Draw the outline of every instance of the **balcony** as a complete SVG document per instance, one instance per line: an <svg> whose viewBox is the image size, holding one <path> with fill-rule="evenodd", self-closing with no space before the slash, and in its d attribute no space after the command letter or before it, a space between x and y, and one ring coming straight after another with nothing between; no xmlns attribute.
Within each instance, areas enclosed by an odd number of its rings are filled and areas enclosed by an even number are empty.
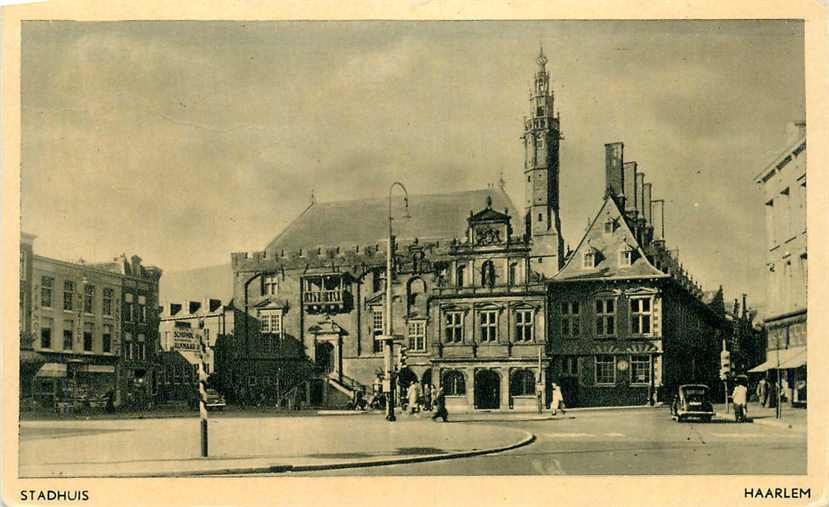
<svg viewBox="0 0 829 507"><path fill-rule="evenodd" d="M304 292L303 301L306 303L343 303L343 291L339 290L323 290L321 291Z"/></svg>
<svg viewBox="0 0 829 507"><path fill-rule="evenodd" d="M478 296L501 295L511 295L532 292L545 292L545 287L543 283L530 283L526 284L521 284L486 286L452 286L436 287L433 289L434 295L439 296L474 295Z"/></svg>
<svg viewBox="0 0 829 507"><path fill-rule="evenodd" d="M302 301L306 310L312 313L339 313L349 311L351 300L351 296L343 279L340 274L334 274L330 275L320 275L310 276L303 278L303 290Z"/></svg>

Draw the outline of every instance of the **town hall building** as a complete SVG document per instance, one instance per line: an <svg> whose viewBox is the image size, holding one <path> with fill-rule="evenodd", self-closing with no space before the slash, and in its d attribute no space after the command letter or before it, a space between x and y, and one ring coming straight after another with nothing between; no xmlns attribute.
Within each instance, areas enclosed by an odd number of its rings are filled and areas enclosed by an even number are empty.
<svg viewBox="0 0 829 507"><path fill-rule="evenodd" d="M412 381L443 387L450 410L527 410L536 408L536 385L543 385L543 401L548 404L552 382L566 383L571 402L581 405L612 405L648 402L670 368L665 361L708 361L675 340L659 340L686 322L673 314L686 311L708 328L716 326L700 299L702 291L680 272L663 245L651 240L653 227L644 211L627 215L621 187L609 191L599 215L576 251L565 257L559 206L559 160L560 126L543 51L537 56L529 114L523 125L525 195L523 215L500 185L480 190L409 197L406 220L400 205L391 206L385 198L324 203L314 202L261 252L231 254L234 279L234 341L247 350L270 350L273 354L239 354L232 365L216 364L232 391L274 376L279 395L301 392L305 402L317 406L342 406L358 391L370 392L384 370L383 342L387 276L392 277L392 326L407 348L407 360L396 376L402 388ZM636 340L628 338L629 318L621 316L607 327L623 306L641 317ZM603 261L608 256L628 263L612 276ZM608 363L617 371L637 371L633 381L623 382L621 374L610 380ZM592 336L592 309L604 320L600 336ZM695 366L669 380L694 379ZM394 218L394 242L387 241L390 211ZM574 329L583 330L589 341L571 340ZM688 343L708 344L709 339L687 335ZM392 248L392 272L386 273L387 249ZM615 223L610 236L603 236L607 221ZM717 353L705 345L704 350L716 363ZM672 298L663 318L663 299ZM588 271L586 258L593 252L594 260Z"/></svg>

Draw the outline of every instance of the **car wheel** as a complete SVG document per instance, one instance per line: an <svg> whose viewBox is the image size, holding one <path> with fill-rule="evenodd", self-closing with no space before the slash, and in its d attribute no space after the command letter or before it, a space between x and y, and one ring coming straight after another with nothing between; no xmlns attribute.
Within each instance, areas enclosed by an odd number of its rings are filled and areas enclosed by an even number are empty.
<svg viewBox="0 0 829 507"><path fill-rule="evenodd" d="M703 416L702 418L702 422L706 423L710 423L712 418L710 417L712 416Z"/></svg>

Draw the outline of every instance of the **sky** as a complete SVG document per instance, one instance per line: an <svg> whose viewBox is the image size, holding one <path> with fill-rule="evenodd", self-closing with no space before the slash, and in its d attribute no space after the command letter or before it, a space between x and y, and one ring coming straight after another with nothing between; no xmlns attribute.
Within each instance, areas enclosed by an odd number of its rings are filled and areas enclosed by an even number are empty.
<svg viewBox="0 0 829 507"><path fill-rule="evenodd" d="M564 238L574 249L600 204L604 186L604 143L624 141L626 160L636 160L654 187L654 199L666 199L666 241L706 290L723 284L728 298L747 292L751 303L762 304L765 297L764 211L761 189L752 179L786 147L785 124L805 118L803 24L795 21L228 22L189 22L24 22L22 36L22 229L37 236L35 253L60 259L96 261L133 253L168 272L230 262L230 252L260 250L309 204L312 191L318 201L384 197L391 181L403 181L412 195L485 188L502 177L518 209L523 203L522 148L520 138L539 44L543 44L562 126L560 203Z"/></svg>

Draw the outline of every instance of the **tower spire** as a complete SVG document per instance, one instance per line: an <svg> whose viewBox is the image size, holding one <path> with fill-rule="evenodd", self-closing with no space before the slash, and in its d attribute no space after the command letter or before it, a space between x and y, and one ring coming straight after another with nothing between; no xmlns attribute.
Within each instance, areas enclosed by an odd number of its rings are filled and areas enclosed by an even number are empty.
<svg viewBox="0 0 829 507"><path fill-rule="evenodd" d="M540 70L544 69L548 60L544 53L543 47L543 43L539 42L539 46L540 48L538 58L537 56L536 61L539 66Z"/></svg>

